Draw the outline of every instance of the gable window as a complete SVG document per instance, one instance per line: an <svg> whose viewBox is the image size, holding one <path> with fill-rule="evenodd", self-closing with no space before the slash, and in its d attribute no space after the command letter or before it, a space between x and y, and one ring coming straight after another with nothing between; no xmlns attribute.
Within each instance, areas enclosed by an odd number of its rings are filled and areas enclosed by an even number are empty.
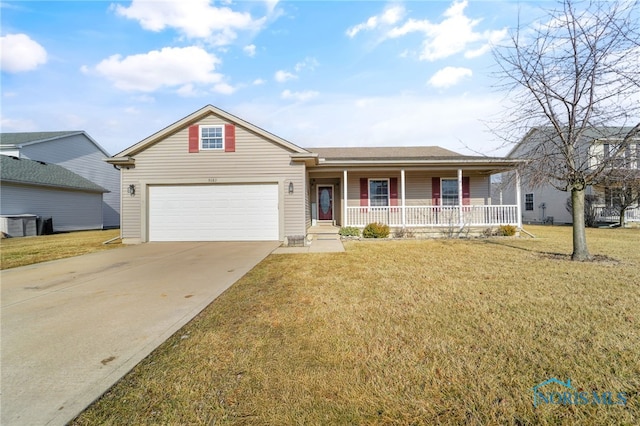
<svg viewBox="0 0 640 426"><path fill-rule="evenodd" d="M385 207L389 206L389 179L369 179L369 205L372 207Z"/></svg>
<svg viewBox="0 0 640 426"><path fill-rule="evenodd" d="M529 194L525 194L525 210L528 211L533 211L534 209L534 194L532 193L527 193Z"/></svg>
<svg viewBox="0 0 640 426"><path fill-rule="evenodd" d="M458 183L457 179L444 179L444 177L441 181L441 191L442 205L447 206L456 206L459 204Z"/></svg>
<svg viewBox="0 0 640 426"><path fill-rule="evenodd" d="M210 149L213 150L222 150L224 147L224 126L220 125L214 126L200 126L200 142L201 149L206 150Z"/></svg>

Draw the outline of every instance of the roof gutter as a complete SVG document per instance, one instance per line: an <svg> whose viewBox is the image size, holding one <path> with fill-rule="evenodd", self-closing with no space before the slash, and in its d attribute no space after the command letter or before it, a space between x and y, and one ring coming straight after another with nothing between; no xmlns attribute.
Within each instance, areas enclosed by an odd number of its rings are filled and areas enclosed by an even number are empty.
<svg viewBox="0 0 640 426"><path fill-rule="evenodd" d="M115 168L119 170L122 168L135 168L135 158L128 156L123 157L112 157L104 159L107 163L112 164Z"/></svg>

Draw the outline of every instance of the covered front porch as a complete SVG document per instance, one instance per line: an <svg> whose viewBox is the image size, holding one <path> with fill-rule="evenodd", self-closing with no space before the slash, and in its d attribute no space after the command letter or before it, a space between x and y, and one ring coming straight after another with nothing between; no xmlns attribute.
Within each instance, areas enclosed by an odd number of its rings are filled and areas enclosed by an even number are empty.
<svg viewBox="0 0 640 426"><path fill-rule="evenodd" d="M491 203L491 174L481 170L401 168L377 168L368 170L359 169L335 171L313 170L309 172L308 186L310 218L308 226L326 225L363 227L372 222L383 223L395 228L489 228L507 224L521 228L521 213L519 204L497 205Z"/></svg>

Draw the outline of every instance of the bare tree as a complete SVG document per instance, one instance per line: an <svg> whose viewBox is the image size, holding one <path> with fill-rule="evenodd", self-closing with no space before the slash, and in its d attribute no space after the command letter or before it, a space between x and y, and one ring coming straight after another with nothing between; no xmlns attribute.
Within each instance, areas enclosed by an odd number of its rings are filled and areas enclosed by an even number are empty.
<svg viewBox="0 0 640 426"><path fill-rule="evenodd" d="M518 153L529 161L520 172L530 185L550 184L571 194L573 225L573 260L590 260L586 239L584 214L585 190L588 186L601 182L611 169L611 162L624 147L624 143L612 145L607 159L600 151L589 149L584 140L602 140L610 136L612 128L628 132L617 139L629 142L638 134L640 127L640 54L639 8L636 1L590 1L562 0L556 8L545 11L544 21L525 24L521 23L511 32L508 45L494 47L494 55L499 67L498 75L509 94L509 109L507 118L503 119L495 129L507 143L516 143L527 130L535 143L529 144Z"/></svg>

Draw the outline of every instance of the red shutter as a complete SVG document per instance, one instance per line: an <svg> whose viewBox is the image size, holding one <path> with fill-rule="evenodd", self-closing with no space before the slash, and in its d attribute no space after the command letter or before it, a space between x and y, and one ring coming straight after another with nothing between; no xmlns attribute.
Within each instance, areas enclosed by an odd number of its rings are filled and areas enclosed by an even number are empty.
<svg viewBox="0 0 640 426"><path fill-rule="evenodd" d="M436 206L441 204L440 203L441 194L440 191L440 178L438 177L433 177L432 180L432 205Z"/></svg>
<svg viewBox="0 0 640 426"><path fill-rule="evenodd" d="M470 205L470 178L468 177L463 177L462 180L462 187L463 205Z"/></svg>
<svg viewBox="0 0 640 426"><path fill-rule="evenodd" d="M188 153L195 153L199 152L200 139L199 136L199 125L189 126L188 147Z"/></svg>
<svg viewBox="0 0 640 426"><path fill-rule="evenodd" d="M368 179L366 178L361 178L360 181L360 206L368 206Z"/></svg>
<svg viewBox="0 0 640 426"><path fill-rule="evenodd" d="M235 152L235 126L231 124L225 124L225 152Z"/></svg>

